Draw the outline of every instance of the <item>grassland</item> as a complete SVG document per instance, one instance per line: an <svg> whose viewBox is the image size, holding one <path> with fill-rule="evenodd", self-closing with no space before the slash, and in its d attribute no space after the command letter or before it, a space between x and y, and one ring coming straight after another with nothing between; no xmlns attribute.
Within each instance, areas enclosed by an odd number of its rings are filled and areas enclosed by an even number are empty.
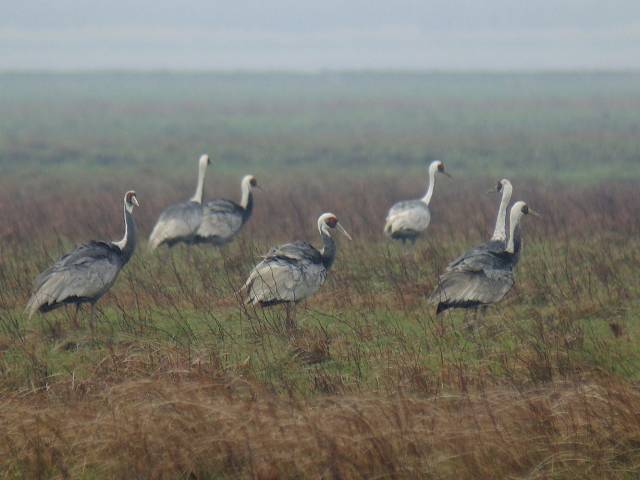
<svg viewBox="0 0 640 480"><path fill-rule="evenodd" d="M185 79L113 75L104 77L0 77L13 94L0 100L9 113L0 120L0 215L0 469L9 478L635 478L640 471L640 325L640 230L637 149L638 95L634 76L358 76L196 76ZM239 174L254 172L267 191L258 193L254 216L237 241L225 248L178 248L151 255L142 244L110 293L101 302L98 335L92 339L85 322L75 326L70 308L28 320L22 313L34 276L75 243L88 239L121 237L121 196L125 189L136 187L142 207L134 212L142 234L148 233L161 208L192 193L197 152L215 152L205 195L237 198ZM515 199L523 199L543 214L541 219L526 218L525 243L514 292L482 318L477 331L466 329L463 311L436 317L425 299L447 261L490 234L498 199L484 193L504 170L515 184ZM341 244L330 278L317 295L297 308L298 331L292 336L284 330L283 311L246 308L235 293L259 255L274 244L298 238L318 243L315 220L322 211L334 211L355 239ZM387 243L380 234L386 209L396 200L419 195L424 188L425 160L442 157L455 178L438 182L429 234L412 249ZM545 154L556 149L555 162Z"/></svg>
<svg viewBox="0 0 640 480"><path fill-rule="evenodd" d="M78 178L81 171L105 175L139 173L166 180L168 172L191 174L191 159L206 150L220 161L219 169L239 175L249 168L263 175L278 166L277 174L332 169L365 176L374 171L395 176L401 168L416 174L427 159L440 158L453 163L462 175L519 176L587 182L608 179L640 178L640 74L457 75L445 74L334 74L308 75L281 74L261 75L235 74L123 74L100 75L82 74L54 75L0 74L0 168L7 173L29 177L45 175Z"/></svg>

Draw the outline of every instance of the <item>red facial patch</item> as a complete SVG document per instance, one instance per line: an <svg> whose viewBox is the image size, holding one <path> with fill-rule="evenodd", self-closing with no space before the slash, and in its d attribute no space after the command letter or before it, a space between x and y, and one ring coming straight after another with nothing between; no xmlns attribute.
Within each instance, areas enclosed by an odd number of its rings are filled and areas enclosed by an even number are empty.
<svg viewBox="0 0 640 480"><path fill-rule="evenodd" d="M438 170L440 171L444 171L444 165L443 163L439 163L438 166Z"/></svg>
<svg viewBox="0 0 640 480"><path fill-rule="evenodd" d="M129 204L133 203L133 199L135 196L135 192L127 192L126 196L126 200Z"/></svg>
<svg viewBox="0 0 640 480"><path fill-rule="evenodd" d="M326 223L329 227L334 228L335 228L338 222L337 218L335 217L330 217L326 219Z"/></svg>

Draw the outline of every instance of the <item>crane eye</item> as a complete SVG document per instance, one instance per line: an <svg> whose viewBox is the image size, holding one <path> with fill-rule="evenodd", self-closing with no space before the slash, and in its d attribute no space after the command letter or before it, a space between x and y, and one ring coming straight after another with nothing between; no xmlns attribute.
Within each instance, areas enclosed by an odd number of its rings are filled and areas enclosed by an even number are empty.
<svg viewBox="0 0 640 480"><path fill-rule="evenodd" d="M337 218L335 217L329 217L325 222L329 227L334 228L335 228L338 222Z"/></svg>
<svg viewBox="0 0 640 480"><path fill-rule="evenodd" d="M257 182L255 178L251 178L250 183L250 185L255 187L256 185L257 187Z"/></svg>
<svg viewBox="0 0 640 480"><path fill-rule="evenodd" d="M502 190L502 183L500 182L499 181L496 188L498 193L499 192Z"/></svg>
<svg viewBox="0 0 640 480"><path fill-rule="evenodd" d="M442 172L443 170L444 172L444 165L442 162L438 164L438 170Z"/></svg>
<svg viewBox="0 0 640 480"><path fill-rule="evenodd" d="M524 205L521 210L523 214L527 214L529 213L529 209L527 205Z"/></svg>

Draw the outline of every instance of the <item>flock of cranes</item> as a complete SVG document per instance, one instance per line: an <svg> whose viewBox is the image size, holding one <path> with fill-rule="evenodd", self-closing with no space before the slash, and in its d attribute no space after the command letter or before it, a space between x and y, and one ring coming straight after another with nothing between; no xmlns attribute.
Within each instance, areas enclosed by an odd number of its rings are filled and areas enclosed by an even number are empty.
<svg viewBox="0 0 640 480"><path fill-rule="evenodd" d="M198 177L196 191L189 201L169 206L161 214L149 238L149 246L151 251L164 244L171 246L181 242L188 244L208 243L219 246L229 242L249 219L253 208L253 199L252 188L258 188L257 182L254 176L248 175L243 178L241 184L242 195L240 204L224 199L218 199L210 201L203 205L204 183L207 167L210 163L209 155L202 155L199 160Z"/></svg>
<svg viewBox="0 0 640 480"><path fill-rule="evenodd" d="M518 262L521 246L520 222L526 214L538 215L523 201L515 202L509 211L509 221L507 225L507 212L513 190L511 183L504 179L497 183L496 191L502 194L494 231L490 240L469 250L451 262L441 276L435 289L428 297L428 301L436 305L436 314L451 308L478 308L499 302L514 285L514 270ZM95 332L95 305L116 281L118 274L131 258L135 250L137 238L133 209L139 205L135 191L127 191L124 198L124 235L121 240L112 242L92 241L63 256L35 279L33 292L25 310L30 317L38 311L44 313L69 304L76 305L76 316L82 303L91 305L91 330ZM323 246L319 249L304 241L297 241L273 247L253 269L240 290L246 303L264 307L279 304L292 305L311 296L322 286L335 259L337 247L331 232L337 230L352 240L333 213L324 213L316 220ZM213 200L203 204L205 174L211 159L203 154L199 159L196 191L189 201L169 206L160 215L149 238L148 246L152 251L162 245L209 243L215 245L222 245L232 240L250 218L253 208L253 189L258 188L256 178L249 174L242 179L240 204L224 199ZM383 232L394 240L415 242L430 224L429 204L434 192L437 173L449 176L442 161L437 160L430 163L427 193L421 199L398 202L389 210ZM290 322L290 311L287 307L287 321Z"/></svg>

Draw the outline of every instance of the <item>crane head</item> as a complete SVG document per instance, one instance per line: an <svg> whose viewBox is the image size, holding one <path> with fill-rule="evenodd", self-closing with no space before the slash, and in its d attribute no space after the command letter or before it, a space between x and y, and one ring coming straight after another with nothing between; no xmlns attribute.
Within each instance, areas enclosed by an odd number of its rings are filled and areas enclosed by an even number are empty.
<svg viewBox="0 0 640 480"><path fill-rule="evenodd" d="M337 228L342 233L350 240L352 240L352 238L346 230L342 226L335 215L331 213L325 213L320 216L318 220L318 224L320 232L328 234L327 227L333 229Z"/></svg>
<svg viewBox="0 0 640 480"><path fill-rule="evenodd" d="M139 207L139 203L137 199L136 192L132 190L126 192L125 197L125 207L130 213L133 209L133 206Z"/></svg>
<svg viewBox="0 0 640 480"><path fill-rule="evenodd" d="M437 172L442 174L450 178L451 178L451 175L447 172L445 170L445 165L443 161L437 160L432 163L435 163L436 165Z"/></svg>
<svg viewBox="0 0 640 480"><path fill-rule="evenodd" d="M255 189L253 188L261 189L261 188L258 184L256 177L253 175L247 175L243 178L242 183L243 185L250 189Z"/></svg>
<svg viewBox="0 0 640 480"><path fill-rule="evenodd" d="M541 215L537 212L531 208L523 201L518 201L513 205L512 210L513 211L519 213L517 214L526 215L532 215L537 217L541 217Z"/></svg>
<svg viewBox="0 0 640 480"><path fill-rule="evenodd" d="M511 183L508 179L504 178L499 181L494 189L491 189L487 191L488 194L496 192L500 194L503 190L503 188L510 187L511 187Z"/></svg>
<svg viewBox="0 0 640 480"><path fill-rule="evenodd" d="M541 215L536 211L529 207L526 203L522 202L523 204L521 208L521 210L522 214L527 215L532 215L537 217L541 217Z"/></svg>

